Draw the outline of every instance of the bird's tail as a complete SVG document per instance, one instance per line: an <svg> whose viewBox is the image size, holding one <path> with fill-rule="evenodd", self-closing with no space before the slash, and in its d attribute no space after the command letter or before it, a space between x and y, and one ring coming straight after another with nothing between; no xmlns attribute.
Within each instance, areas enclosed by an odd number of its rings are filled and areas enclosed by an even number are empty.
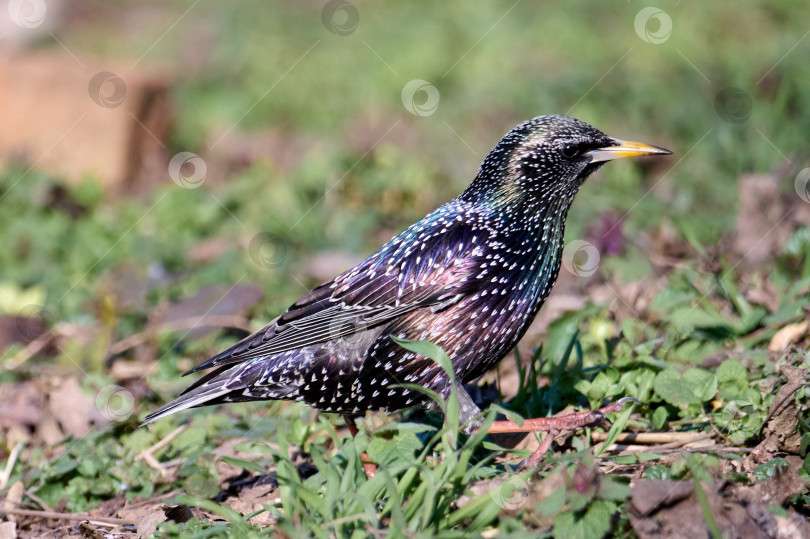
<svg viewBox="0 0 810 539"><path fill-rule="evenodd" d="M145 417L141 422L141 426L145 426L167 416L179 411L195 407L217 404L224 401L227 395L234 392L234 388L226 386L230 378L226 371L232 366L226 366L208 374L183 391L179 397Z"/></svg>

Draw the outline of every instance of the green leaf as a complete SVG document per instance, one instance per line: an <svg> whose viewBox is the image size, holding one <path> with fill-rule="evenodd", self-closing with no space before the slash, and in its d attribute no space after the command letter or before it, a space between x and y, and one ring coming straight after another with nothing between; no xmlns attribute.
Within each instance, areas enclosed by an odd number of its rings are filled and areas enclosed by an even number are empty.
<svg viewBox="0 0 810 539"><path fill-rule="evenodd" d="M193 427L187 429L179 434L171 443L171 446L180 451L191 448L196 448L202 446L206 439L206 432L204 428Z"/></svg>
<svg viewBox="0 0 810 539"><path fill-rule="evenodd" d="M609 376L604 372L600 372L593 380L587 392L587 396L592 403L596 402L600 402L605 399L609 388L612 382Z"/></svg>
<svg viewBox="0 0 810 539"><path fill-rule="evenodd" d="M399 431L392 439L377 435L373 436L368 445L366 451L370 459L374 462L381 464L387 464L399 459L405 460L411 462L415 461L415 452L421 450L423 445L417 436L411 431Z"/></svg>
<svg viewBox="0 0 810 539"><path fill-rule="evenodd" d="M439 346L433 343L426 341L421 341L404 339L400 339L392 336L392 340L407 350L424 356L429 358L436 362L446 373L451 383L455 382L454 370L452 362L446 352Z"/></svg>
<svg viewBox="0 0 810 539"><path fill-rule="evenodd" d="M659 464L648 467L644 471L644 477L648 479L663 480L668 480L672 479L672 473L671 468L665 465Z"/></svg>
<svg viewBox="0 0 810 539"><path fill-rule="evenodd" d="M563 357L570 346L578 331L578 326L581 319L581 312L573 311L564 315L557 319L549 325L548 332L544 345L545 354L551 361L555 365L566 360L568 357Z"/></svg>
<svg viewBox="0 0 810 539"><path fill-rule="evenodd" d="M747 371L740 361L735 359L729 359L724 361L717 370L717 378L720 383L736 381L740 381L747 382Z"/></svg>
<svg viewBox="0 0 810 539"><path fill-rule="evenodd" d="M808 448L810 448L810 433L804 433L800 440L800 450L799 448L800 455L804 456L808 454Z"/></svg>
<svg viewBox="0 0 810 539"><path fill-rule="evenodd" d="M601 476L601 481L599 486L598 497L603 499L621 502L625 500L630 495L630 488L627 482L619 478L608 475Z"/></svg>
<svg viewBox="0 0 810 539"><path fill-rule="evenodd" d="M683 407L692 404L699 404L710 399L717 393L717 378L714 374L704 370L695 368L689 369L682 374L675 369L669 368L657 374L654 383L655 392L665 400L674 406Z"/></svg>
<svg viewBox="0 0 810 539"><path fill-rule="evenodd" d="M79 463L66 456L64 456L55 462L48 471L48 477L57 477L65 474L69 472L74 470L79 467Z"/></svg>
<svg viewBox="0 0 810 539"><path fill-rule="evenodd" d="M622 411L618 413L617 417L610 429L606 438L603 444L595 454L595 456L598 456L614 443L617 437L625 427L635 406L635 401L632 401L630 406L626 406Z"/></svg>
<svg viewBox="0 0 810 539"><path fill-rule="evenodd" d="M653 427L657 430L662 429L666 422L668 418L668 412L665 406L661 405L654 412L652 418Z"/></svg>
<svg viewBox="0 0 810 539"><path fill-rule="evenodd" d="M226 456L222 456L221 459L222 461L227 463L238 468L242 468L246 470L254 471L262 475L267 474L268 470L264 467L254 462L235 458Z"/></svg>
<svg viewBox="0 0 810 539"><path fill-rule="evenodd" d="M546 516L550 516L558 514L564 506L566 498L566 486L561 486L556 489L536 506L536 509L542 514Z"/></svg>
<svg viewBox="0 0 810 539"><path fill-rule="evenodd" d="M762 481L772 477L778 473L778 472L788 468L789 466L788 462L783 458L777 457L765 463L758 465L754 471L754 475L757 481Z"/></svg>
<svg viewBox="0 0 810 539"><path fill-rule="evenodd" d="M610 531L611 517L615 509L615 505L609 501L601 500L596 500L591 503L583 514L579 514L569 511L560 514L555 518L553 526L553 536L571 539L598 539L603 537Z"/></svg>

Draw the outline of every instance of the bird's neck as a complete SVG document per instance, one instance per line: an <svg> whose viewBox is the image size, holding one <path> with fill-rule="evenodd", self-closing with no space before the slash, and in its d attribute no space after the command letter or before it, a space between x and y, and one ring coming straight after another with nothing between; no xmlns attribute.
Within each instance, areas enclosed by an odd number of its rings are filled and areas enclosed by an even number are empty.
<svg viewBox="0 0 810 539"><path fill-rule="evenodd" d="M525 294L526 302L522 304L522 308L527 310L530 318L537 312L556 281L561 266L566 219L576 191L545 199L539 198L530 193L525 193L519 200L513 198L509 204L492 204L487 202L481 203L490 210L490 216L499 232L499 240L505 245L501 252L503 258L503 268L509 268L505 277L512 282L525 284L518 294Z"/></svg>

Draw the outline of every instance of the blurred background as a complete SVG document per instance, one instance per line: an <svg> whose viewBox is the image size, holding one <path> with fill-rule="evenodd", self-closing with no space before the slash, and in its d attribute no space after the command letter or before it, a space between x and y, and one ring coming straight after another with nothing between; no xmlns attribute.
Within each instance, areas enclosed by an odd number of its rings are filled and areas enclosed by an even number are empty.
<svg viewBox="0 0 810 539"><path fill-rule="evenodd" d="M567 241L582 240L597 249L573 254L548 307L529 336L534 345L552 318L593 301L620 312L687 259L712 267L721 251L729 265L781 267L787 281L807 272L810 237L810 74L807 5L803 0L668 3L571 1L554 5L509 0L487 3L453 2L287 1L279 2L10 0L0 14L0 309L0 425L9 440L57 442L65 436L84 436L93 425L112 419L131 422L184 385L178 375L249 330L261 327L308 289L363 259L391 236L464 189L491 148L515 124L541 114L566 114L584 120L610 135L670 148L673 158L622 162L604 168L579 194L568 221Z"/></svg>

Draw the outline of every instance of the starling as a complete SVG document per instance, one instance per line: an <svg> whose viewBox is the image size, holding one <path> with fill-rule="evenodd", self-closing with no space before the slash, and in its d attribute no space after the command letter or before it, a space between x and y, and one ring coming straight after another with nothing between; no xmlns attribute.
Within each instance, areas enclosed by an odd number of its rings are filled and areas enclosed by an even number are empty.
<svg viewBox="0 0 810 539"><path fill-rule="evenodd" d="M566 215L584 180L609 160L634 156L671 154L667 149L611 138L590 125L567 116L548 115L525 121L507 133L489 154L469 187L458 196L394 237L363 262L303 296L272 323L188 372L214 369L191 385L176 399L143 419L145 424L187 408L224 403L263 400L295 400L324 411L344 414L354 432L352 418L371 410L393 411L430 403L423 393L409 389L402 384L418 384L448 398L452 386L445 372L431 359L403 349L392 338L426 340L441 346L452 360L459 398L461 423L474 430L479 411L461 385L479 378L516 346L539 310L557 278L561 263ZM616 408L609 408L560 418L527 420L522 430L553 431L584 426ZM489 432L516 430L510 421L498 421Z"/></svg>

